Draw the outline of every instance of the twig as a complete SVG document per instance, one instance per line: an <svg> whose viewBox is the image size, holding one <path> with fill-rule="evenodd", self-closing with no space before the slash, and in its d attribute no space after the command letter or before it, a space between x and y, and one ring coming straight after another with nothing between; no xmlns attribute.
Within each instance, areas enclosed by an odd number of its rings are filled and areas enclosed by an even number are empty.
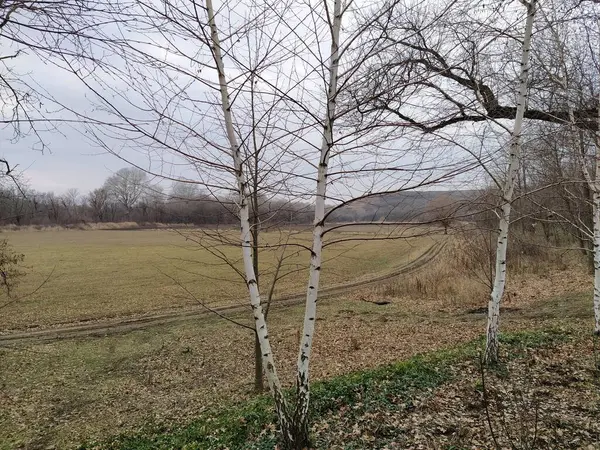
<svg viewBox="0 0 600 450"><path fill-rule="evenodd" d="M50 279L55 271L56 267L55 265L49 275L45 278L45 280L32 291L24 295L19 297L13 298L9 301L1 305L0 304L0 309L2 309L18 301L20 301L37 293Z"/></svg>
<svg viewBox="0 0 600 450"><path fill-rule="evenodd" d="M157 271L175 283L185 292L196 302L201 306L210 312L234 324L252 331L254 334L255 330L254 327L249 326L226 316L219 312L209 307L203 302L198 299L189 289L182 284L176 279L170 275L162 271L157 267L155 267Z"/></svg>

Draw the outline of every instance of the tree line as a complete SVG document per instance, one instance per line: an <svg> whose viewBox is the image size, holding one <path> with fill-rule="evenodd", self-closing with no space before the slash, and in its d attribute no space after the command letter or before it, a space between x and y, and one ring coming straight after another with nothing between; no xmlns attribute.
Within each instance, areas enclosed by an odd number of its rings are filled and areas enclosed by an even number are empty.
<svg viewBox="0 0 600 450"><path fill-rule="evenodd" d="M107 178L103 185L87 193L82 193L76 188L69 189L63 194L35 191L22 182L7 185L0 189L0 221L5 225L73 226L80 224L118 222L152 223L204 225L231 225L239 221L234 197L221 197L204 192L195 184L191 182L175 181L167 191L162 186L150 183L147 172L136 168L123 168ZM300 224L309 222L308 206L304 203L288 201L284 199L260 197L257 212L266 227L288 224Z"/></svg>

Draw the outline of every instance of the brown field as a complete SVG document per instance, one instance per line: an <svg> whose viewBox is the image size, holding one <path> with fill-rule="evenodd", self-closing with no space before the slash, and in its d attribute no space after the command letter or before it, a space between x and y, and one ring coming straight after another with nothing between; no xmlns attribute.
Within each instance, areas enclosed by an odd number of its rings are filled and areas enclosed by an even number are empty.
<svg viewBox="0 0 600 450"><path fill-rule="evenodd" d="M246 289L242 278L213 253L225 255L237 268L241 267L239 246L216 243L208 231L159 230L64 230L4 232L0 237L7 238L17 251L24 254L27 275L19 287L18 295L25 295L24 299L4 308L0 317L0 330L21 329L55 324L148 313L176 308L197 307L199 301L211 306L246 304ZM440 237L433 236L407 239L369 241L353 240L332 245L326 249L322 274L323 286L336 285L390 271L414 259ZM269 286L281 249L275 245L283 240L288 243L280 275L288 274L277 283L275 295L287 295L304 291L307 275L305 271L309 260L308 252L297 245L310 245L310 232L291 231L289 241L279 233L263 233L262 249L260 253L261 267L266 268L261 274L261 284ZM330 242L342 239L361 239L371 237L374 233L336 232L327 236ZM232 230L224 230L224 238L235 243L239 237ZM26 295L43 284L42 288L33 295ZM191 297L183 287L196 298ZM210 252L201 246L209 247Z"/></svg>
<svg viewBox="0 0 600 450"><path fill-rule="evenodd" d="M75 339L1 349L0 394L0 448L74 448L78 443L132 431L148 423L182 423L214 405L251 396L253 377L253 341L246 330L214 317L98 338ZM311 374L317 380L396 361L421 352L453 346L482 335L486 318L476 310L487 305L486 288L473 273L470 244L453 239L436 261L411 276L321 301ZM557 327L581 330L591 324L591 280L576 255L547 253L544 257L523 255L515 261L502 320L503 331ZM91 244L86 236L70 231L54 240L44 233L28 242L37 242L38 254L49 260L54 241L57 250L82 263L88 253L94 261L114 261L106 246L120 254L119 266L124 272L141 260L164 261L163 251L176 257L191 248L177 246L177 237L165 232L109 232ZM348 260L347 267L328 273L328 283L352 279L345 271L351 271L354 277L391 269L398 253L419 255L433 238L419 238L420 245L399 241L370 242L358 247L352 246L335 259L336 265ZM270 332L283 382L291 385L302 307L276 307L270 315ZM122 313L139 312L150 286L158 286L149 262L144 268L145 289L140 295L134 284L126 285L127 274L112 272L115 282L109 282L108 272L103 272L107 290L99 290L100 284L89 283L87 292L108 293L127 285L131 296L122 297L137 308L122 305L114 298L106 304ZM78 307L87 294L83 286L71 300L71 306ZM50 323L42 314L53 315L48 305L40 313L40 323ZM154 306L168 305L164 297L154 296ZM86 311L82 308L63 317L77 317ZM371 301L386 299L390 303L380 307ZM69 288L64 284L54 294L60 303L58 294ZM88 274L73 263L70 268ZM28 233L19 236L25 244ZM247 320L247 314L237 318Z"/></svg>

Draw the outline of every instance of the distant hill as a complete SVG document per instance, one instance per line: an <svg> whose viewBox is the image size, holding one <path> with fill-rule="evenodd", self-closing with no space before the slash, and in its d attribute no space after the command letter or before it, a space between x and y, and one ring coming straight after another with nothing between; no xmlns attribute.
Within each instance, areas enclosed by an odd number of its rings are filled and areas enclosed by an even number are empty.
<svg viewBox="0 0 600 450"><path fill-rule="evenodd" d="M415 221L430 220L444 211L456 210L460 209L463 215L469 208L469 202L481 195L482 191L478 190L441 190L439 191L409 191L396 193L376 195L355 201L341 207L332 213L328 220L332 222L395 221Z"/></svg>

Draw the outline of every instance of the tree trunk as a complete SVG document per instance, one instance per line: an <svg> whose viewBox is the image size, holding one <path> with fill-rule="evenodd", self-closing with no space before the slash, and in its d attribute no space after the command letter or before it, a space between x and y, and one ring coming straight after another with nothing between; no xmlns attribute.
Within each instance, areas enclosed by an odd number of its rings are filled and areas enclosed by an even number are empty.
<svg viewBox="0 0 600 450"><path fill-rule="evenodd" d="M595 335L600 336L600 192L596 189L593 194L593 221L594 243L594 292L593 299L595 323L594 330ZM595 175L599 176L600 174Z"/></svg>
<svg viewBox="0 0 600 450"><path fill-rule="evenodd" d="M536 12L537 0L531 0L527 5L527 16L522 50L521 71L519 81L519 94L515 121L510 146L509 164L504 187L499 224L497 245L494 283L488 306L487 338L484 358L486 363L493 364L497 362L499 346L498 334L499 326L500 304L506 281L506 259L512 199L519 167L521 146L521 132L527 97L527 87L529 68L529 58L534 17Z"/></svg>
<svg viewBox="0 0 600 450"><path fill-rule="evenodd" d="M329 73L326 115L324 119L324 125L318 170L313 235L313 243L311 255L304 321L297 363L297 401L293 420L297 433L294 444L299 449L308 447L308 411L310 394L309 389L309 364L312 347L316 318L316 309L321 268L322 242L324 227L326 189L328 165L331 151L333 147L333 128L335 116L339 61L339 42L342 14L342 0L335 0L330 30L331 34L331 48L329 64Z"/></svg>
<svg viewBox="0 0 600 450"><path fill-rule="evenodd" d="M595 165L594 182L591 186L593 189L593 230L594 268L594 290L593 305L595 322L594 329L594 334L600 337L600 129L594 136L595 150ZM600 125L600 106L597 112L598 116L597 119L599 127ZM600 18L597 23L600 29Z"/></svg>
<svg viewBox="0 0 600 450"><path fill-rule="evenodd" d="M241 230L241 243L244 268L255 324L256 335L259 342L263 361L264 372L274 399L275 407L281 429L283 440L289 439L290 427L288 419L287 406L275 366L266 323L264 316L253 262L248 200L249 196L247 182L240 150L233 124L228 89L213 6L211 0L206 0L206 7L211 34L213 56L217 68L221 100L221 105L226 127L227 136L231 149L239 196L239 210Z"/></svg>
<svg viewBox="0 0 600 450"><path fill-rule="evenodd" d="M255 332L254 349L255 377L254 378L254 389L256 393L260 393L264 391L263 365L262 362L262 355L259 338Z"/></svg>
<svg viewBox="0 0 600 450"><path fill-rule="evenodd" d="M259 229L258 206L258 197L257 193L258 187L256 182L257 180L257 175L255 172L253 181L252 216L252 256L253 266L257 284L260 288L259 279ZM258 338L258 333L255 336L254 352L255 358L255 377L254 381L255 391L259 393L264 391L263 370L263 366L260 346L260 342ZM265 322L266 320L266 310L265 312Z"/></svg>

